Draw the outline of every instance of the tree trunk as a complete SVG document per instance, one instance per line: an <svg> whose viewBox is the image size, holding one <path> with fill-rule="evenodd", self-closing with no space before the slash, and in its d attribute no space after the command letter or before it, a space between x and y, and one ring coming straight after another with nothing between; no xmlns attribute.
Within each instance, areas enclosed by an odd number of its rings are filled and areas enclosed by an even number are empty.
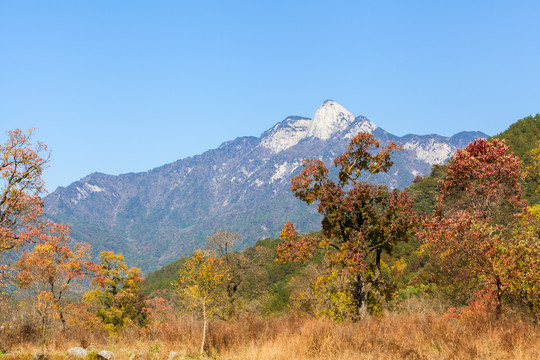
<svg viewBox="0 0 540 360"><path fill-rule="evenodd" d="M61 311L59 311L59 315L62 325L62 329L64 333L66 330L66 320L63 315L63 312Z"/></svg>
<svg viewBox="0 0 540 360"><path fill-rule="evenodd" d="M202 307L203 313L203 331L200 353L202 357L204 350L205 341L207 326L206 306L205 302L203 302L203 303L203 309Z"/></svg>
<svg viewBox="0 0 540 360"><path fill-rule="evenodd" d="M382 250L383 249L379 248L376 251L376 259L373 278L370 283L376 287L379 281L380 275L381 274L380 270L380 266Z"/></svg>
<svg viewBox="0 0 540 360"><path fill-rule="evenodd" d="M368 300L369 284L365 284L363 277L361 275L357 275L356 280L355 292L354 296L357 302L357 310L359 319L364 319L368 314Z"/></svg>
<svg viewBox="0 0 540 360"><path fill-rule="evenodd" d="M496 297L497 295L496 313L495 313L497 321L500 318L502 314L502 286L501 282L499 278L496 279L497 292Z"/></svg>
<svg viewBox="0 0 540 360"><path fill-rule="evenodd" d="M539 324L540 322L540 310L537 304L530 300L531 301L527 301L527 304L533 316L533 323L535 324Z"/></svg>
<svg viewBox="0 0 540 360"><path fill-rule="evenodd" d="M362 289L360 289L360 296L359 301L360 301L358 310L358 314L360 319L364 319L368 314L368 300L367 291L365 290L365 286L362 286Z"/></svg>

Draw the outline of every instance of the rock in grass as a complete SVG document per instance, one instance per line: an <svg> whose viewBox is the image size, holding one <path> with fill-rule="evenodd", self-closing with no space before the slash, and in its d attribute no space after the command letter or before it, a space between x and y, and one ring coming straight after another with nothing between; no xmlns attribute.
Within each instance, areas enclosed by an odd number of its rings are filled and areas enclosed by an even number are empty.
<svg viewBox="0 0 540 360"><path fill-rule="evenodd" d="M36 360L49 360L49 356L46 354L42 353L38 353L34 355L33 359Z"/></svg>
<svg viewBox="0 0 540 360"><path fill-rule="evenodd" d="M69 359L81 359L85 358L88 354L88 350L85 349L81 347L76 347L69 349L66 358Z"/></svg>
<svg viewBox="0 0 540 360"><path fill-rule="evenodd" d="M102 350L104 351L100 351L97 355L98 360L99 359L106 360L114 360L115 358L115 356L113 352Z"/></svg>
<svg viewBox="0 0 540 360"><path fill-rule="evenodd" d="M185 358L181 357L180 353L172 351L171 351L168 356L167 360L171 360L175 359L178 360L182 360Z"/></svg>

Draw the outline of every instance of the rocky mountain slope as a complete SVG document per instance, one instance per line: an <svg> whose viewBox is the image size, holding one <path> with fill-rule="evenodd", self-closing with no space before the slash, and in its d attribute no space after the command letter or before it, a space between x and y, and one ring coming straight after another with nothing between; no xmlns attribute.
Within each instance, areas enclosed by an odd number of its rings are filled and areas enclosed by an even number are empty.
<svg viewBox="0 0 540 360"><path fill-rule="evenodd" d="M124 254L130 263L147 270L155 269L201 246L205 237L224 226L241 234L244 240L243 246L252 245L257 239L277 235L285 221L292 220L301 232L319 229L319 217L314 206L309 207L293 197L289 190L291 177L300 171L302 158L319 158L330 165L333 158L343 152L350 138L361 131L372 132L383 144L392 140L405 150L394 155L395 164L389 173L371 178L375 182L385 184L392 188L402 188L410 184L415 176L428 173L432 164L442 163L448 159L452 152L476 138L487 136L479 132L462 132L449 138L436 135L409 135L398 137L386 132L362 116L355 117L342 106L328 99L318 109L312 119L295 116L288 117L258 137L241 137L223 144L218 148L141 173L133 173L116 176L94 173L64 188L59 188L45 198L45 213L55 221L68 223L72 227L74 240L90 242L96 251L113 250Z"/></svg>

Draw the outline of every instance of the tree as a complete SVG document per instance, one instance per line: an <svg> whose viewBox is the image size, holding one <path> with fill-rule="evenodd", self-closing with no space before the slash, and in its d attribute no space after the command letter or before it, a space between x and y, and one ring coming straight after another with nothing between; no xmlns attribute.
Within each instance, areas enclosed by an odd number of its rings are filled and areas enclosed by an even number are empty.
<svg viewBox="0 0 540 360"><path fill-rule="evenodd" d="M233 316L237 313L238 299L237 294L238 290L244 279L245 272L249 267L248 261L242 253L233 252L237 244L241 239L240 235L227 229L219 229L216 233L206 238L207 249L216 252L218 256L222 259L229 273L229 279L225 285L227 300L228 300L223 312L224 318L229 318Z"/></svg>
<svg viewBox="0 0 540 360"><path fill-rule="evenodd" d="M508 215L520 211L524 205L520 183L522 177L521 170L521 163L518 157L512 153L508 153L509 148L503 140L495 139L491 141L484 139L477 139L466 147L456 151L446 166L447 172L441 183L440 191L436 211L443 216L453 214L460 210L466 211L478 218L482 218L498 224L508 223Z"/></svg>
<svg viewBox="0 0 540 360"><path fill-rule="evenodd" d="M500 262L500 272L503 277L503 281L508 284L508 291L518 299L524 302L528 307L536 323L540 322L540 204L535 206L527 207L523 213L519 215L519 220L514 227L512 231L513 241L503 250L505 251L503 261Z"/></svg>
<svg viewBox="0 0 540 360"><path fill-rule="evenodd" d="M380 147L378 142L370 133L360 133L351 139L346 152L334 159L334 165L339 168L337 183L330 179L328 167L320 160L303 160L304 169L292 179L291 190L296 197L309 204L318 202L318 211L323 217L321 224L324 236L320 239L313 236L299 236L293 224L288 221L282 229L277 261L284 262L306 262L317 249L325 249L330 266L337 269L349 279L351 295L356 309L356 316L362 318L367 316L369 297L383 300L380 291L383 287L380 270L382 253L391 251L398 241L407 241L414 232L417 220L412 208L413 200L407 193L394 190L389 192L387 187L368 183L369 177L373 174L387 171L393 164L390 158L392 152L400 148L391 143L374 153Z"/></svg>
<svg viewBox="0 0 540 360"><path fill-rule="evenodd" d="M496 139L489 141L485 139L477 139L466 147L457 151L446 165L447 171L440 188L435 213L427 222L422 236L433 252L443 258L445 263L459 269L462 280L473 279L478 285L478 293L486 297L486 301L495 303L495 313L498 318L502 313L503 296L508 287L500 270L500 265L505 259L506 249L512 248L514 239L509 232L515 222L516 216L523 207L520 184L521 174L521 165L519 159L508 151L508 147L503 141Z"/></svg>
<svg viewBox="0 0 540 360"><path fill-rule="evenodd" d="M143 301L140 289L144 279L140 270L136 267L128 268L124 261L124 257L111 251L105 251L100 253L100 257L102 260L99 264L99 271L92 283L97 286L94 290L89 291L85 296L85 301L89 303L103 323L106 330L111 334L117 334L119 330L125 326L129 320L143 322Z"/></svg>
<svg viewBox="0 0 540 360"><path fill-rule="evenodd" d="M207 249L214 251L221 257L226 257L233 252L238 242L240 242L242 238L238 234L233 232L228 229L224 228L220 229L214 234L210 236L206 237L206 241Z"/></svg>
<svg viewBox="0 0 540 360"><path fill-rule="evenodd" d="M189 309L193 309L201 311L203 320L203 329L200 353L203 355L209 316L210 318L218 308L219 301L222 297L225 284L230 280L230 275L226 267L222 258L218 258L215 252L204 252L200 250L196 250L191 257L185 259L179 273L178 280L173 284L180 299Z"/></svg>
<svg viewBox="0 0 540 360"><path fill-rule="evenodd" d="M18 272L17 277L17 285L23 289L32 289L36 298L35 307L41 318L42 332L46 332L51 316L57 315L60 319L65 330L66 321L64 311L66 304L66 299L78 282L97 271L97 265L90 260L90 245L85 243L76 243L72 249L69 245L69 226L62 224L48 223L40 227L35 228L26 235L31 235L35 244L32 250L23 252L19 260L14 264Z"/></svg>
<svg viewBox="0 0 540 360"><path fill-rule="evenodd" d="M536 193L540 192L540 142L537 142L535 147L528 152L526 157L528 158L527 163L524 175L529 180L535 184L535 190ZM539 119L540 121L540 115L537 115Z"/></svg>
<svg viewBox="0 0 540 360"><path fill-rule="evenodd" d="M36 224L42 214L43 201L40 196L45 190L41 175L49 159L49 154L45 145L39 142L32 144L32 135L33 129L29 129L26 133L18 129L11 131L7 131L8 139L0 148L0 256L10 250L17 248L33 239L27 232L27 226ZM6 276L10 269L7 263L3 261L0 265L0 287L5 284Z"/></svg>
<svg viewBox="0 0 540 360"><path fill-rule="evenodd" d="M442 180L446 172L446 168L444 165L434 164L429 175L423 176L417 176L411 185L407 187L407 192L415 199L414 207L417 212L422 212L426 214L431 214L435 208L437 195L439 191L440 180Z"/></svg>

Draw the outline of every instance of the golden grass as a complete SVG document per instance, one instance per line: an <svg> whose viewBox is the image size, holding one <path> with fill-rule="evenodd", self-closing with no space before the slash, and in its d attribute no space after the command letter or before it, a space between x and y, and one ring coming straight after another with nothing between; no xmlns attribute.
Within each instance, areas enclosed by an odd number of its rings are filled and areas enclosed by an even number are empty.
<svg viewBox="0 0 540 360"><path fill-rule="evenodd" d="M218 359L302 360L321 359L522 359L540 359L540 327L522 319L505 318L498 321L475 321L451 320L435 314L406 314L392 313L382 318L371 318L355 323L338 324L330 321L290 316L286 317L266 319L246 317L231 322L215 321L211 324L206 351L208 357ZM52 355L54 360L63 358L70 347L83 345L87 348L112 350L117 355L116 360L128 359L132 353L139 354L141 359L166 359L170 350L195 358L200 344L201 323L185 316L176 323L155 324L145 329L133 327L126 330L115 339L98 332L88 334L76 329L54 337L45 348L41 349L32 336L20 337L12 336L7 354L0 356L0 359L30 359L32 354L43 351Z"/></svg>

